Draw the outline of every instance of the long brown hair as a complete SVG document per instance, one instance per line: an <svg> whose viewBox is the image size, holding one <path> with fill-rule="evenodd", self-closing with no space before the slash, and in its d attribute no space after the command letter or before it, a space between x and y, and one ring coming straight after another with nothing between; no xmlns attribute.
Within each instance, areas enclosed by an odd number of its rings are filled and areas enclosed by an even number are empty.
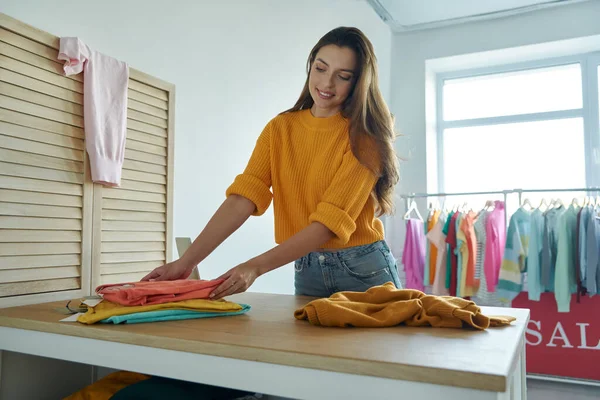
<svg viewBox="0 0 600 400"><path fill-rule="evenodd" d="M380 91L378 83L378 70L377 61L372 44L362 31L353 27L338 27L324 35L313 48L310 53L307 64L307 78L303 89L299 98L293 107L285 112L297 111L311 108L315 102L310 94L308 84L312 66L318 52L322 47L333 44L339 47L346 47L354 50L357 57L358 70L355 75L353 88L342 107L342 115L350 121L349 135L352 152L359 161L379 176L372 194L377 202L377 209L378 215L389 214L393 213L394 198L394 188L399 179L398 162L393 145L396 135L394 131L394 119Z"/></svg>

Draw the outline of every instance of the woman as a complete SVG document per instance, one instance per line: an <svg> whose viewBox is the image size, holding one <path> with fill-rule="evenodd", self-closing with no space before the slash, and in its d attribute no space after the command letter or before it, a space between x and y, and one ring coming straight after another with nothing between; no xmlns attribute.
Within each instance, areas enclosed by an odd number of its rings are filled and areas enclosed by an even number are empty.
<svg viewBox="0 0 600 400"><path fill-rule="evenodd" d="M312 49L308 61L308 77L296 106L271 119L259 137L246 169L227 190L226 199L188 250L180 259L157 268L142 280L171 280L187 278L193 269L251 216L264 214L273 199L274 206L276 247L230 270L221 276L225 281L210 294L216 299L247 290L259 276L295 260L295 294L326 297L338 291L360 291L391 281L400 288L396 263L384 239L383 225L377 216L392 213L394 187L398 180L397 162L393 147L393 118L379 90L376 58L371 43L361 31L355 28L340 27L329 32Z"/></svg>

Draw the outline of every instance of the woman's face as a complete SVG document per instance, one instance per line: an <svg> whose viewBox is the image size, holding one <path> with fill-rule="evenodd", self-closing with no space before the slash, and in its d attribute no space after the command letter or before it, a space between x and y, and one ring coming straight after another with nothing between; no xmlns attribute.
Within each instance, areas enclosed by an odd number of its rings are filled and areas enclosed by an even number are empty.
<svg viewBox="0 0 600 400"><path fill-rule="evenodd" d="M314 104L311 110L315 117L328 117L333 115L340 111L343 104L350 93L355 81L357 62L355 52L350 48L333 45L328 45L321 48L318 52L311 68L308 85L311 96L314 100Z"/></svg>

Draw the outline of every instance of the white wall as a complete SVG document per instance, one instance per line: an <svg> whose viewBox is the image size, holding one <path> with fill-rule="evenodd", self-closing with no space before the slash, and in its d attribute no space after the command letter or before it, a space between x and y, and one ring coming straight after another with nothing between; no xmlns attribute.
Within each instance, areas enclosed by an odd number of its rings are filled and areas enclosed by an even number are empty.
<svg viewBox="0 0 600 400"><path fill-rule="evenodd" d="M426 87L426 64L427 60L512 48L600 34L600 25L597 20L600 15L600 2L593 1L538 11L522 15L417 32L394 35L392 46L392 110L396 116L396 126L403 136L397 143L398 153L409 159L401 164L401 183L397 189L398 193L437 191L435 181L427 169L427 158L435 155L432 151L426 152L426 131L431 129L426 119ZM398 207L398 213L394 220L388 224L388 232L392 249L396 254L400 254L403 241L403 225L401 218L404 212L404 206L402 202ZM487 55L479 58L479 62L491 62L492 58ZM547 46L545 52L553 46Z"/></svg>
<svg viewBox="0 0 600 400"><path fill-rule="evenodd" d="M133 67L175 84L177 93L176 108L174 235L195 238L223 200L226 188L243 169L259 134L268 120L294 104L304 83L306 59L311 48L324 33L340 25L355 26L363 30L373 43L380 62L382 91L390 99L391 32L364 0L305 0L301 1L261 0L192 1L94 0L2 0L0 11L57 36L78 36L94 49L127 62ZM272 212L264 216L252 219L200 266L202 278L214 278L228 269L274 246ZM293 267L287 266L259 278L250 290L283 293L293 293Z"/></svg>

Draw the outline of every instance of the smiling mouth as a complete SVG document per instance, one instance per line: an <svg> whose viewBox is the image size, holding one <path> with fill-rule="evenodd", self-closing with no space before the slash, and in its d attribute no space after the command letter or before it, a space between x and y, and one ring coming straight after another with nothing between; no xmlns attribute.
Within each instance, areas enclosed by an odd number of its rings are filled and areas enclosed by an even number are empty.
<svg viewBox="0 0 600 400"><path fill-rule="evenodd" d="M317 88L316 90L320 98L325 99L330 99L334 97L334 94L330 92L322 91Z"/></svg>

